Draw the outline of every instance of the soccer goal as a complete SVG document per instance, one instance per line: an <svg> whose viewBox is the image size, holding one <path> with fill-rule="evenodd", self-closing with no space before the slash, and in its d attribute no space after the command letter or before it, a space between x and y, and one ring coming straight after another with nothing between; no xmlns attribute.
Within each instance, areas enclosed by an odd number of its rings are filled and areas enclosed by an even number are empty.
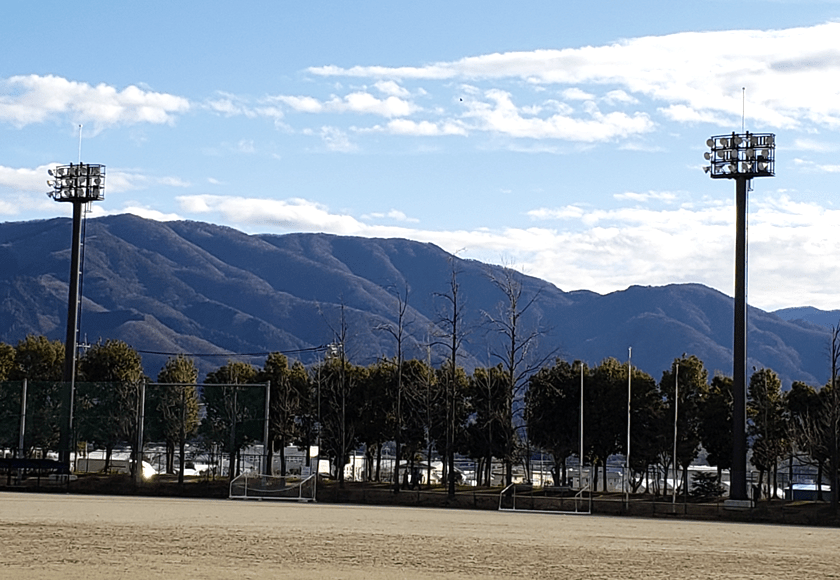
<svg viewBox="0 0 840 580"><path fill-rule="evenodd" d="M588 485L572 495L573 490L567 487L545 487L541 488L523 484L511 484L500 491L499 511L564 514L575 515L590 515L592 511L592 495Z"/></svg>
<svg viewBox="0 0 840 580"><path fill-rule="evenodd" d="M252 473L244 473L233 479L230 484L229 499L278 500L308 502L316 502L316 473L302 479L263 475Z"/></svg>

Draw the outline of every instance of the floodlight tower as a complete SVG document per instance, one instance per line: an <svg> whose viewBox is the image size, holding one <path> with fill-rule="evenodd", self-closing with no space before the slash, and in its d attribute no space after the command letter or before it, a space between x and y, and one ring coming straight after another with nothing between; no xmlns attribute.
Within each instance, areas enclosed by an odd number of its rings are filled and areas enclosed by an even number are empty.
<svg viewBox="0 0 840 580"><path fill-rule="evenodd" d="M68 202L73 204L73 217L67 324L61 405L59 453L59 461L70 467L73 414L73 406L79 306L79 282L81 271L80 257L81 243L81 224L84 204L104 199L105 165L85 164L80 163L76 165L59 166L47 172L53 178L47 181L47 185L54 188L46 194L57 202Z"/></svg>
<svg viewBox="0 0 840 580"><path fill-rule="evenodd" d="M774 177L775 163L775 135L768 133L747 133L735 134L715 136L707 140L706 144L711 149L703 155L710 164L703 169L714 179L734 179L736 183L736 226L733 367L733 453L730 474L730 500L733 506L739 507L751 504L747 493L746 472L746 387L747 365L747 310L746 297L747 275L747 195L753 177Z"/></svg>

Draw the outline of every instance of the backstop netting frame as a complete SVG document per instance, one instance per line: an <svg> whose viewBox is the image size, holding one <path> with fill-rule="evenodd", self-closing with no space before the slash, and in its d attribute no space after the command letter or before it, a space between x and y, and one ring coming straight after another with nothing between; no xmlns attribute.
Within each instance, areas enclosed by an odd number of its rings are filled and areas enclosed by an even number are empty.
<svg viewBox="0 0 840 580"><path fill-rule="evenodd" d="M317 479L317 474L313 473L303 479L295 479L287 477L267 475L262 475L254 473L243 473L233 479L229 487L229 499L295 501L307 503L316 503Z"/></svg>

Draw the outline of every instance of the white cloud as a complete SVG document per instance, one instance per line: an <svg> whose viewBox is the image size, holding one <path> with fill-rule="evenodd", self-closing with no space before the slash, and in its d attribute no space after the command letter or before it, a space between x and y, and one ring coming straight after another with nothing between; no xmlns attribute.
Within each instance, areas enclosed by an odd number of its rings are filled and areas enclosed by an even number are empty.
<svg viewBox="0 0 840 580"><path fill-rule="evenodd" d="M409 79L463 80L474 84L508 78L517 78L542 85L561 84L588 94L602 86L608 99L625 103L644 97L662 103L661 112L672 119L684 122L717 122L721 119L740 120L742 109L742 87L746 88L746 119L778 128L809 127L840 128L840 49L835 41L840 34L840 22L828 22L820 25L780 30L736 30L680 33L636 38L601 46L488 54L418 67L359 66L348 68L332 66L309 68L310 73L321 76L346 76L394 80Z"/></svg>
<svg viewBox="0 0 840 580"><path fill-rule="evenodd" d="M236 148L238 152L243 153L250 154L255 152L256 150L253 140L247 139L243 139L238 142Z"/></svg>
<svg viewBox="0 0 840 580"><path fill-rule="evenodd" d="M168 186L175 187L187 188L192 186L191 183L178 177L165 177L157 179L157 183Z"/></svg>
<svg viewBox="0 0 840 580"><path fill-rule="evenodd" d="M276 200L202 195L177 197L182 212L191 217L198 213L204 220L210 217L247 229L318 232L375 237L400 237L436 244L451 252L466 248L459 256L498 263L503 255L522 265L529 274L549 280L564 290L588 289L603 293L620 290L634 284L657 285L698 281L732 295L735 209L731 201L709 201L681 207L657 209L627 207L605 210L576 206L528 211L528 215L541 219L563 219L563 228L546 227L433 231L402 226L365 223L362 219L403 218L401 211L367 215L361 219L332 211L327 206L303 199ZM750 231L750 303L767 309L804 304L825 308L836 308L836 289L840 283L840 271L832 266L833 257L840 254L840 232L836 231L840 210L827 209L813 202L793 202L787 196L767 197L751 200Z"/></svg>
<svg viewBox="0 0 840 580"><path fill-rule="evenodd" d="M393 119L387 123L386 127L377 126L371 129L377 131L384 131L393 134L402 135L425 136L459 135L463 136L467 135L467 131L461 126L454 122L447 122L437 123L429 121L415 121L408 119Z"/></svg>
<svg viewBox="0 0 840 580"><path fill-rule="evenodd" d="M329 151L344 152L352 152L358 149L356 145L351 142L347 134L342 130L335 127L326 126L321 128L320 132L320 136L326 147Z"/></svg>
<svg viewBox="0 0 840 580"><path fill-rule="evenodd" d="M812 161L795 158L793 161L796 166L801 168L804 172L821 173L840 173L840 164L818 164Z"/></svg>
<svg viewBox="0 0 840 580"><path fill-rule="evenodd" d="M15 168L0 166L0 216L16 216L28 211L32 211L59 214L67 213L66 207L56 207L59 206L66 206L70 204L58 204L47 196L46 192L50 189L46 184L48 177L47 170L57 165L53 163L33 168Z"/></svg>
<svg viewBox="0 0 840 580"><path fill-rule="evenodd" d="M46 192L50 189L45 182L50 179L47 170L61 164L51 163L34 168L13 168L0 166L0 192L4 189L19 192L27 195L37 195ZM191 183L178 177L168 176L155 178L133 171L116 169L106 171L106 193L120 193L133 190L144 189L152 185L160 185L185 188L191 187ZM45 196L49 203L38 205L42 207L49 206L52 202Z"/></svg>
<svg viewBox="0 0 840 580"><path fill-rule="evenodd" d="M393 209L385 213L375 212L361 216L361 219L365 220L384 219L390 219L394 221L409 223L416 223L420 220L413 218L409 218L403 211Z"/></svg>
<svg viewBox="0 0 840 580"><path fill-rule="evenodd" d="M347 113L347 112L378 115L390 118L407 116L418 110L417 106L411 102L397 96L390 95L382 100L369 93L358 91L346 95L342 97L335 96L326 102L307 96L289 96L281 95L272 97L273 101L282 103L299 112L312 113Z"/></svg>
<svg viewBox="0 0 840 580"><path fill-rule="evenodd" d="M553 219L573 219L582 217L585 213L585 211L582 207L574 205L570 205L560 208L540 208L528 211L527 214L530 218L542 220Z"/></svg>
<svg viewBox="0 0 840 580"><path fill-rule="evenodd" d="M106 180L106 193L122 193L135 190L141 190L160 185L168 187L188 188L192 187L192 183L179 177L175 176L154 177L135 171L129 170L116 169L107 171Z"/></svg>
<svg viewBox="0 0 840 580"><path fill-rule="evenodd" d="M75 123L92 124L95 132L112 125L128 125L140 123L160 124L173 122L177 114L186 112L190 107L189 101L185 98L169 94L147 91L134 86L127 87L121 91L103 83L94 87L85 83L71 81L57 76L12 76L0 82L0 120L19 127L56 118L64 118Z"/></svg>
<svg viewBox="0 0 840 580"><path fill-rule="evenodd" d="M837 151L837 145L834 143L830 143L826 141L806 138L795 138L791 148L799 150L818 152L822 153L829 152Z"/></svg>
<svg viewBox="0 0 840 580"><path fill-rule="evenodd" d="M648 192L626 192L613 195L614 199L621 201L626 200L630 201L645 202L652 200L664 201L668 202L676 200L676 194L669 192L660 192L650 191Z"/></svg>
<svg viewBox="0 0 840 580"><path fill-rule="evenodd" d="M15 168L0 166L0 187L12 189L18 191L48 191L46 181L49 177L47 171L52 168L60 164L57 163L51 163L34 168Z"/></svg>
<svg viewBox="0 0 840 580"><path fill-rule="evenodd" d="M110 215L131 214L147 219L166 222L171 221L183 220L184 218L174 213L165 213L129 200L121 209L109 209L102 205L98 204L91 204L90 217L96 218Z"/></svg>
<svg viewBox="0 0 840 580"><path fill-rule="evenodd" d="M613 90L607 92L603 99L608 104L617 104L621 103L628 104L634 104L639 103L637 99L633 97L623 90Z"/></svg>
<svg viewBox="0 0 840 580"><path fill-rule="evenodd" d="M250 105L246 99L230 93L224 92L218 92L218 98L208 100L204 106L210 110L228 117L241 115L252 118L257 116L256 112Z"/></svg>
<svg viewBox="0 0 840 580"><path fill-rule="evenodd" d="M562 95L565 99L570 100L592 100L596 97L592 94L575 87L562 91Z"/></svg>
<svg viewBox="0 0 840 580"><path fill-rule="evenodd" d="M182 196L175 198L184 213L191 214L200 214L217 213L232 222L245 225L253 224L274 227L285 231L328 232L346 235L359 235L368 227L351 216L331 214L326 206L301 199L280 200L226 196L198 195L196 196Z"/></svg>
<svg viewBox="0 0 840 580"><path fill-rule="evenodd" d="M609 140L652 131L654 125L646 113L637 113L631 116L621 112L601 113L593 103L587 102L585 107L588 117L578 118L562 113L555 114L544 117L529 115L515 105L510 93L496 89L490 89L485 94L488 101L471 100L467 105L469 110L464 117L474 120L476 129L504 134L513 137L524 137L540 139L561 139L589 143Z"/></svg>
<svg viewBox="0 0 840 580"><path fill-rule="evenodd" d="M392 96L406 98L410 96L410 92L399 84L393 81L377 81L374 85L379 91L387 95Z"/></svg>

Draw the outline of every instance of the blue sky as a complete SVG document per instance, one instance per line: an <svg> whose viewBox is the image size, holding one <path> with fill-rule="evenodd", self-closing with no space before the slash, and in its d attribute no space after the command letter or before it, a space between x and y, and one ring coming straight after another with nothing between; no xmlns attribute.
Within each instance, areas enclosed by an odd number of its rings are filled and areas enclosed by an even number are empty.
<svg viewBox="0 0 840 580"><path fill-rule="evenodd" d="M20 221L68 215L70 208L45 196L48 167L78 161L80 123L83 161L107 165L106 199L92 207L92 216L130 212L150 218L209 221L254 233L318 232L377 237L402 237L436 244L463 257L508 264L567 290L588 289L603 293L637 285L700 282L732 295L734 264L734 183L709 179L702 170L706 138L741 129L743 110L746 130L777 133L776 178L755 179L750 197L749 302L766 309L805 305L839 309L840 210L835 200L840 168L840 1L566 2L484 2L142 2L16 2L5 5L0 30L0 221Z"/></svg>

